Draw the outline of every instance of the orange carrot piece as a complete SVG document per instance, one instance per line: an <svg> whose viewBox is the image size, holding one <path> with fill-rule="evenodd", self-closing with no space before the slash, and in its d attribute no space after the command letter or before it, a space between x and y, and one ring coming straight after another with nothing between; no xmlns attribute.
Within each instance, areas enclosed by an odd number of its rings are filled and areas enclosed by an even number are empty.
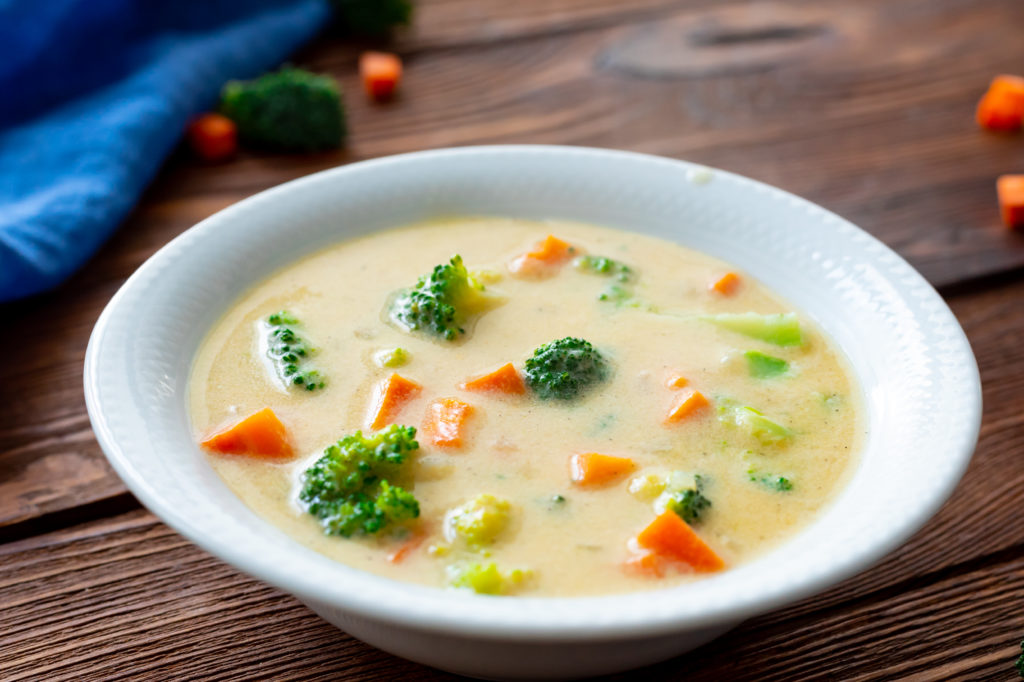
<svg viewBox="0 0 1024 682"><path fill-rule="evenodd" d="M673 511L666 510L637 535L637 544L657 554L690 565L696 572L712 572L724 569L724 562L693 530L689 525Z"/></svg>
<svg viewBox="0 0 1024 682"><path fill-rule="evenodd" d="M998 178L997 183L998 198L1003 221L1008 229L1024 230L1024 175L1003 175Z"/></svg>
<svg viewBox="0 0 1024 682"><path fill-rule="evenodd" d="M665 421L668 423L674 423L682 420L711 405L707 399L701 392L691 389L683 392L670 409Z"/></svg>
<svg viewBox="0 0 1024 682"><path fill-rule="evenodd" d="M737 289L740 283L740 278L735 272L727 272L720 278L709 285L710 290L726 296L732 295Z"/></svg>
<svg viewBox="0 0 1024 682"><path fill-rule="evenodd" d="M196 155L207 162L217 162L226 160L234 156L238 149L237 134L237 126L232 120L218 113L207 113L199 116L190 123L186 130L186 137L190 146Z"/></svg>
<svg viewBox="0 0 1024 682"><path fill-rule="evenodd" d="M991 130L1005 132L1014 132L1020 129L1024 123L1024 78L1008 75L1000 75L993 80L989 89L979 102L976 112L976 118L979 125L984 128Z"/></svg>
<svg viewBox="0 0 1024 682"><path fill-rule="evenodd" d="M1004 74L999 74L992 81L989 88L990 91L1007 91L1014 92L1024 100L1024 77L1016 75Z"/></svg>
<svg viewBox="0 0 1024 682"><path fill-rule="evenodd" d="M460 385L463 390L489 392L494 392L519 395L526 392L524 381L511 362L491 372L469 380Z"/></svg>
<svg viewBox="0 0 1024 682"><path fill-rule="evenodd" d="M288 458L293 456L294 452L289 440L286 428L270 408L265 408L217 431L203 440L200 446L210 451L225 454L236 454L272 458Z"/></svg>
<svg viewBox="0 0 1024 682"><path fill-rule="evenodd" d="M401 563L411 554L422 545L428 535L421 530L414 533L393 551L387 555L387 559L390 563L395 564Z"/></svg>
<svg viewBox="0 0 1024 682"><path fill-rule="evenodd" d="M684 376L680 374L676 373L669 375L665 383L668 388L675 389L683 388L689 384L689 380Z"/></svg>
<svg viewBox="0 0 1024 682"><path fill-rule="evenodd" d="M370 428L377 430L391 423L402 406L422 390L420 385L393 372L388 378L380 382L375 389L371 405L370 418Z"/></svg>
<svg viewBox="0 0 1024 682"><path fill-rule="evenodd" d="M623 563L623 569L628 573L639 575L659 578L664 576L665 571L664 558L657 554L651 551L633 552Z"/></svg>
<svg viewBox="0 0 1024 682"><path fill-rule="evenodd" d="M633 470L635 465L631 459L594 453L574 454L570 459L570 479L579 486L598 486L606 484Z"/></svg>
<svg viewBox="0 0 1024 682"><path fill-rule="evenodd" d="M420 432L436 446L458 448L463 446L463 430L465 422L475 409L473 406L456 398L441 398L431 402L428 406L427 413Z"/></svg>
<svg viewBox="0 0 1024 682"><path fill-rule="evenodd" d="M536 245L534 249L513 259L508 266L510 273L531 276L538 276L553 273L553 268L563 263L572 256L573 248L570 244L549 234L544 240Z"/></svg>
<svg viewBox="0 0 1024 682"><path fill-rule="evenodd" d="M384 101L390 99L398 88L402 74L402 63L399 56L391 53L368 51L361 54L359 61L359 69L362 82L366 94L372 99L378 101Z"/></svg>

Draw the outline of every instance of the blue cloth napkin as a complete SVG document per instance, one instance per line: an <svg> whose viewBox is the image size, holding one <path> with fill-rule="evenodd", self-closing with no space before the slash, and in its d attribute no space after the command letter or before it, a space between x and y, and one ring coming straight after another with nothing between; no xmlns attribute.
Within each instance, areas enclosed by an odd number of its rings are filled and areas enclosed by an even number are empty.
<svg viewBox="0 0 1024 682"><path fill-rule="evenodd" d="M88 259L121 222L180 137L190 117L214 105L221 86L229 79L252 77L275 66L316 33L329 14L326 0L0 0L0 302L48 290L64 280Z"/></svg>

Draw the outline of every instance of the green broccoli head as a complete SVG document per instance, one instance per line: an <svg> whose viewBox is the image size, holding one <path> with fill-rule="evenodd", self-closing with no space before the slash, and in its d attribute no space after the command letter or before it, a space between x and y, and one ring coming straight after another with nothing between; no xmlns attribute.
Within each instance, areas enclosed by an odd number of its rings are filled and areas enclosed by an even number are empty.
<svg viewBox="0 0 1024 682"><path fill-rule="evenodd" d="M419 330L448 341L454 340L466 332L463 326L473 316L482 312L497 300L483 292L485 288L473 279L463 263L461 256L455 254L448 263L436 266L430 274L421 276L414 287L400 291L391 303L389 314L392 320L408 331Z"/></svg>
<svg viewBox="0 0 1024 682"><path fill-rule="evenodd" d="M419 503L411 493L400 487L391 485L385 480L381 480L379 493L375 501L375 506L389 522L399 522L419 517Z"/></svg>
<svg viewBox="0 0 1024 682"><path fill-rule="evenodd" d="M711 501L703 494L704 484L703 477L698 475L694 477L695 483L694 487L676 491L672 493L665 508L676 513L688 524L692 524L700 520L702 516L711 505Z"/></svg>
<svg viewBox="0 0 1024 682"><path fill-rule="evenodd" d="M373 38L386 36L395 25L409 25L413 8L410 0L331 0L339 28L346 34Z"/></svg>
<svg viewBox="0 0 1024 682"><path fill-rule="evenodd" d="M403 488L391 485L386 478L400 475L410 453L418 449L414 427L393 425L371 436L365 436L360 432L347 436L327 448L322 456L302 474L299 499L306 511L319 519L326 533L348 537L356 533L375 534L390 524L419 517L419 505L414 496Z"/></svg>
<svg viewBox="0 0 1024 682"><path fill-rule="evenodd" d="M307 341L299 335L291 325L299 325L299 320L289 312L283 310L268 316L267 355L272 361L279 376L287 386L301 388L310 391L324 388L325 382L318 371L307 368L308 361L313 352Z"/></svg>
<svg viewBox="0 0 1024 682"><path fill-rule="evenodd" d="M332 77L294 68L283 68L251 81L230 81L223 88L219 111L236 123L241 138L249 144L287 151L307 151L340 147L346 133L346 128L340 88Z"/></svg>
<svg viewBox="0 0 1024 682"><path fill-rule="evenodd" d="M539 346L525 363L524 373L526 382L538 397L542 399L571 400L577 398L593 386L605 380L608 374L608 368L604 359L597 349L586 340L573 337L567 337Z"/></svg>
<svg viewBox="0 0 1024 682"><path fill-rule="evenodd" d="M1016 660L1014 664L1018 674L1022 678L1024 678L1024 641L1022 641L1020 645L1022 653Z"/></svg>

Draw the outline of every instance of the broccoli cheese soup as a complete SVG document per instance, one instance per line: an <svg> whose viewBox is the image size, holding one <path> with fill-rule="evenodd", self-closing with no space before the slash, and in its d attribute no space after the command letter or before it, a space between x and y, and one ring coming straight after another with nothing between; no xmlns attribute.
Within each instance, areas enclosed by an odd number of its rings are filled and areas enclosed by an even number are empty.
<svg viewBox="0 0 1024 682"><path fill-rule="evenodd" d="M189 397L195 434L220 477L255 512L308 547L357 568L399 580L495 595L576 596L656 589L731 569L777 546L816 517L851 475L865 430L858 386L838 349L812 322L753 278L713 258L659 239L580 223L461 217L428 222L344 242L287 267L247 293L212 329L194 360Z"/></svg>

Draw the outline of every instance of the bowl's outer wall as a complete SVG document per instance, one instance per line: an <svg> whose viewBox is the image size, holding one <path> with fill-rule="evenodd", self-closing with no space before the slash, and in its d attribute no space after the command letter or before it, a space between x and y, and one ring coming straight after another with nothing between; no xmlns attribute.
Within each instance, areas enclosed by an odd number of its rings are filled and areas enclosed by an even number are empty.
<svg viewBox="0 0 1024 682"><path fill-rule="evenodd" d="M228 563L302 598L357 617L431 631L512 640L591 641L718 629L824 588L872 564L918 529L949 495L967 465L977 437L982 405L977 367L964 334L944 302L915 270L874 238L826 210L774 188L718 170L706 181L705 169L691 164L631 153L568 147L512 146L441 150L386 158L325 171L256 195L211 217L168 244L133 275L104 311L91 337L86 359L85 392L93 428L112 465L140 500L175 529ZM864 391L869 429L866 446L852 481L818 520L779 550L749 564L690 585L657 592L579 599L492 599L397 583L352 569L306 549L254 515L218 479L195 444L186 407L186 387L192 360L205 332L246 289L298 257L343 239L431 217L461 213L581 220L662 237L730 261L771 287L823 327L847 354Z"/></svg>
<svg viewBox="0 0 1024 682"><path fill-rule="evenodd" d="M738 623L720 624L713 627L675 632L665 635L622 639L611 644L604 641L563 642L555 638L535 641L515 642L457 635L440 637L432 631L380 623L376 620L359 617L315 602L308 602L307 606L321 617L353 636L380 649L407 659L469 677L493 680L569 680L611 674L666 660L707 643L735 627Z"/></svg>

